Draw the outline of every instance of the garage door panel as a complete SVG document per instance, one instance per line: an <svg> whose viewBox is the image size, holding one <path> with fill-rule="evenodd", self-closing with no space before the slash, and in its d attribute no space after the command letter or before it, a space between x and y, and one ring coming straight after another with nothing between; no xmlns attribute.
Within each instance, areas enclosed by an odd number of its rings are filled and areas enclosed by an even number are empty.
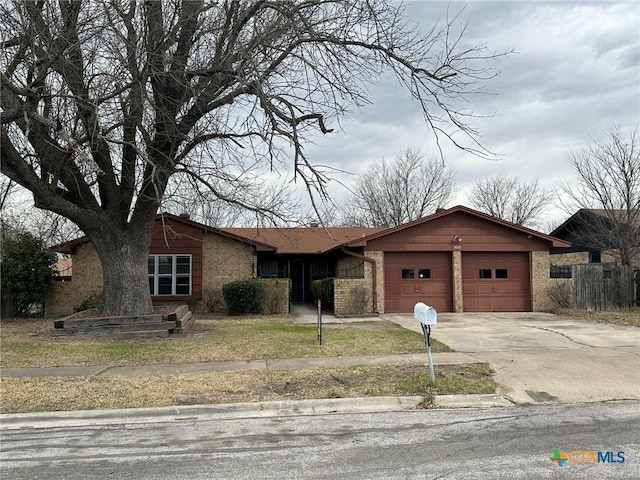
<svg viewBox="0 0 640 480"><path fill-rule="evenodd" d="M429 281L422 281L416 282L415 289L417 294L436 295L447 295L449 291L448 285L446 284Z"/></svg>
<svg viewBox="0 0 640 480"><path fill-rule="evenodd" d="M420 291L428 294L442 296L450 295L451 291L450 284L438 283L431 285L426 285L421 288Z"/></svg>
<svg viewBox="0 0 640 480"><path fill-rule="evenodd" d="M429 283L421 281L422 282L416 282L406 281L401 284L400 290L402 295L447 295L448 289L446 285L438 284L429 282Z"/></svg>
<svg viewBox="0 0 640 480"><path fill-rule="evenodd" d="M462 264L464 311L529 311L531 307L530 274L529 259L528 253L482 252L463 252Z"/></svg>
<svg viewBox="0 0 640 480"><path fill-rule="evenodd" d="M523 293L521 282L517 284L512 282L493 282L492 287L487 288L487 293L493 293L497 295L517 295Z"/></svg>
<svg viewBox="0 0 640 480"><path fill-rule="evenodd" d="M447 312L452 310L452 297L451 252L386 252L384 261L385 277L385 312L392 313L412 313L416 302L423 302L432 306L439 311ZM409 275L408 271L412 272L414 278L402 278Z"/></svg>
<svg viewBox="0 0 640 480"><path fill-rule="evenodd" d="M423 302L433 307L439 312L446 312L451 311L450 302L449 300L438 296L417 296L415 297L402 297L400 300L400 305L399 309L396 313L413 313L416 302Z"/></svg>
<svg viewBox="0 0 640 480"><path fill-rule="evenodd" d="M415 288L412 281L404 281L400 286L400 291L402 295L410 295L415 293Z"/></svg>

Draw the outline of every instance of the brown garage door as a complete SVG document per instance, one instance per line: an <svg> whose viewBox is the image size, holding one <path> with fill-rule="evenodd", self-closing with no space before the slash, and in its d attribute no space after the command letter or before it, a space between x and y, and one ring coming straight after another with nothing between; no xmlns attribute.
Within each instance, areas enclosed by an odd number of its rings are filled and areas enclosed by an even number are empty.
<svg viewBox="0 0 640 480"><path fill-rule="evenodd" d="M531 303L529 253L485 253L463 252L462 263L464 311L470 312L531 311Z"/></svg>
<svg viewBox="0 0 640 480"><path fill-rule="evenodd" d="M397 253L386 252L384 257L385 281L385 313L412 313L416 303L421 302L434 307L437 311L446 312L452 311L452 282L451 265L451 252Z"/></svg>

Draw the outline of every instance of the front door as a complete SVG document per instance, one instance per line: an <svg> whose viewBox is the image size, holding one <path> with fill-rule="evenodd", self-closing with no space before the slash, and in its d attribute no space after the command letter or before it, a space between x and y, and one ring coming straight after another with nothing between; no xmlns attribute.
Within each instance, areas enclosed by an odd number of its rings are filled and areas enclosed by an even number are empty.
<svg viewBox="0 0 640 480"><path fill-rule="evenodd" d="M305 299L304 290L304 262L301 260L289 260L289 275L291 282L291 292L290 299L291 303L304 303Z"/></svg>

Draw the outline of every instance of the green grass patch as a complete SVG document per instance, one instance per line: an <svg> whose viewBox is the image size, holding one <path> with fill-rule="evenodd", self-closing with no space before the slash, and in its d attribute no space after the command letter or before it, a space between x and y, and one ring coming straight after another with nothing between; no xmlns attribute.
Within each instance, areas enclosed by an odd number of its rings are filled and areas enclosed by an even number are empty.
<svg viewBox="0 0 640 480"><path fill-rule="evenodd" d="M471 394L480 393L484 394L495 393L495 385L492 379L493 372L488 364L469 364L457 366L443 366L435 368L436 377L435 382L431 381L430 374L426 370L408 374L403 379L399 380L398 391L409 392L418 392L425 388L437 394Z"/></svg>

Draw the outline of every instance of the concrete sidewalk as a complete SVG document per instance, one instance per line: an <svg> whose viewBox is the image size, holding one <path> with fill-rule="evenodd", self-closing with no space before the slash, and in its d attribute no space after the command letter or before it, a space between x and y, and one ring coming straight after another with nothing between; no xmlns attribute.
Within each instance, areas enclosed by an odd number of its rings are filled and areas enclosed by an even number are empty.
<svg viewBox="0 0 640 480"><path fill-rule="evenodd" d="M79 377L107 377L145 375L155 375L254 370L281 370L304 369L321 367L347 367L359 365L412 365L427 364L427 354L419 354L377 355L363 356L278 359L268 360L256 360L166 365L153 365L126 367L89 366L71 367L24 368L7 368L0 370L0 375L5 378L66 376ZM467 354L457 352L433 353L434 365L452 365L479 362Z"/></svg>

